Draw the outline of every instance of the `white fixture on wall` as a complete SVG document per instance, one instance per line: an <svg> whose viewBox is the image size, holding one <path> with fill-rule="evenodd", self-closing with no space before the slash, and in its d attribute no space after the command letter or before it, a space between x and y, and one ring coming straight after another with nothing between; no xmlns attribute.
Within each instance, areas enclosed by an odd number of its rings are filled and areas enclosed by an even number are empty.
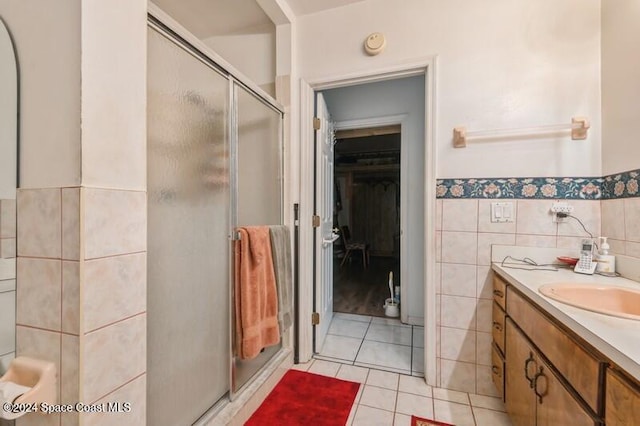
<svg viewBox="0 0 640 426"><path fill-rule="evenodd" d="M550 210L553 215L553 222L562 223L566 221L566 216L560 217L559 218L558 213L562 213L567 215L573 212L573 206L571 206L566 202L554 202Z"/></svg>
<svg viewBox="0 0 640 426"><path fill-rule="evenodd" d="M386 38L382 33L378 32L374 32L367 37L364 42L364 48L367 54L372 56L377 55L383 51L386 46Z"/></svg>
<svg viewBox="0 0 640 426"><path fill-rule="evenodd" d="M505 223L514 222L514 211L512 202L491 202L491 222L496 223Z"/></svg>

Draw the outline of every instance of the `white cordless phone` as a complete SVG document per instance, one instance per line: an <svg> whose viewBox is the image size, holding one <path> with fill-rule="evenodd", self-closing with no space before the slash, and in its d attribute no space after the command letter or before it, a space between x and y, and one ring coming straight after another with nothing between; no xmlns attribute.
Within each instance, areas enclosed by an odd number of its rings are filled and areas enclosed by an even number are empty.
<svg viewBox="0 0 640 426"><path fill-rule="evenodd" d="M587 274L594 274L596 267L597 263L593 261L593 241L590 239L583 239L581 246L580 257L576 265L575 264L574 272L578 273Z"/></svg>

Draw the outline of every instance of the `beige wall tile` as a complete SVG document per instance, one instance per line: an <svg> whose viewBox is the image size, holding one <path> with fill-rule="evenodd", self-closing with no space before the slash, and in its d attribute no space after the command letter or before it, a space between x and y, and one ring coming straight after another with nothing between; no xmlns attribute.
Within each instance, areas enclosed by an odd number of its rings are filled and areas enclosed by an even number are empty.
<svg viewBox="0 0 640 426"><path fill-rule="evenodd" d="M94 402L125 383L145 372L146 368L146 315L143 314L84 335L84 346L81 350L81 354L84 364L84 369L80 379L83 384L81 397L82 401Z"/></svg>
<svg viewBox="0 0 640 426"><path fill-rule="evenodd" d="M516 241L516 237L515 234L495 233L478 233L478 252L477 265L491 265L491 245L495 244L504 245L514 245Z"/></svg>
<svg viewBox="0 0 640 426"><path fill-rule="evenodd" d="M68 260L80 260L80 188L62 188L62 258Z"/></svg>
<svg viewBox="0 0 640 426"><path fill-rule="evenodd" d="M435 229L438 230L442 230L442 218L443 204L443 200L441 199L437 199L436 201L435 210L436 214Z"/></svg>
<svg viewBox="0 0 640 426"><path fill-rule="evenodd" d="M62 332L78 335L80 331L80 263L73 261L62 261L62 268Z"/></svg>
<svg viewBox="0 0 640 426"><path fill-rule="evenodd" d="M492 365L492 334L485 332L476 332L476 344L477 364L481 365L490 366Z"/></svg>
<svg viewBox="0 0 640 426"><path fill-rule="evenodd" d="M435 232L436 244L436 262L440 262L442 257L442 233L441 231L437 231Z"/></svg>
<svg viewBox="0 0 640 426"><path fill-rule="evenodd" d="M570 214L580 220L585 226L588 231L595 237L600 236L601 220L601 209L599 201L591 201L571 200L568 204L574 207L574 211ZM578 221L575 218L569 217L563 222L558 224L558 236L577 236L588 237L588 233L584 230Z"/></svg>
<svg viewBox="0 0 640 426"><path fill-rule="evenodd" d="M492 289L493 291L493 281L492 283L493 274L489 266L477 266L477 290L476 297L484 299L493 299Z"/></svg>
<svg viewBox="0 0 640 426"><path fill-rule="evenodd" d="M640 198L632 198L624 200L625 214L625 237L626 241L640 242Z"/></svg>
<svg viewBox="0 0 640 426"><path fill-rule="evenodd" d="M16 328L16 355L29 357L51 362L55 364L57 372L60 372L61 338L61 333L43 330L17 325Z"/></svg>
<svg viewBox="0 0 640 426"><path fill-rule="evenodd" d="M451 360L475 363L476 361L476 331L463 330L454 328L441 327L441 358Z"/></svg>
<svg viewBox="0 0 640 426"><path fill-rule="evenodd" d="M476 265L454 264L443 263L441 272L442 276L442 285L441 294L472 297L476 296Z"/></svg>
<svg viewBox="0 0 640 426"><path fill-rule="evenodd" d="M146 253L104 258L84 262L83 297L82 304L84 315L84 329L87 333L95 329L145 311L146 307Z"/></svg>
<svg viewBox="0 0 640 426"><path fill-rule="evenodd" d="M499 233L516 233L517 207L517 200L509 199L493 199L491 200L479 200L478 221L478 232ZM514 222L491 223L491 204L496 202L505 202L512 203L512 210L514 217Z"/></svg>
<svg viewBox="0 0 640 426"><path fill-rule="evenodd" d="M85 258L89 259L145 251L146 247L146 194L143 192L111 190L87 188L83 190L84 198L84 243Z"/></svg>
<svg viewBox="0 0 640 426"><path fill-rule="evenodd" d="M24 256L60 259L61 255L61 194L60 189L18 189L17 196L17 227L18 245L17 250L19 256Z"/></svg>
<svg viewBox="0 0 640 426"><path fill-rule="evenodd" d="M625 254L628 256L640 258L640 243L632 242L627 240L626 245Z"/></svg>
<svg viewBox="0 0 640 426"><path fill-rule="evenodd" d="M531 235L525 234L516 234L516 246L537 247L556 247L557 241L557 237L555 236Z"/></svg>
<svg viewBox="0 0 640 426"><path fill-rule="evenodd" d="M488 332L492 332L492 313L493 301L488 299L478 299L477 308L477 317L476 315L477 322L476 329L479 331Z"/></svg>
<svg viewBox="0 0 640 426"><path fill-rule="evenodd" d="M19 257L17 261L17 302L16 323L56 331L61 331L61 265L61 260L38 259Z"/></svg>
<svg viewBox="0 0 640 426"><path fill-rule="evenodd" d="M475 330L476 324L476 307L478 299L466 297L441 295L441 326L457 328L467 330Z"/></svg>
<svg viewBox="0 0 640 426"><path fill-rule="evenodd" d="M602 235L614 239L623 240L625 237L625 226L624 203L624 199L616 199L612 200L605 200L601 202L601 208L602 222L601 227L602 231Z"/></svg>
<svg viewBox="0 0 640 426"><path fill-rule="evenodd" d="M16 200L10 199L2 199L0 202L0 238L16 238Z"/></svg>
<svg viewBox="0 0 640 426"><path fill-rule="evenodd" d="M477 261L477 233L473 232L462 232L442 231L442 262L470 264L475 265Z"/></svg>
<svg viewBox="0 0 640 426"><path fill-rule="evenodd" d="M519 234L546 235L557 236L557 224L552 222L552 217L550 210L552 204L552 200L518 200L517 205L517 219L516 232Z"/></svg>
<svg viewBox="0 0 640 426"><path fill-rule="evenodd" d="M436 282L436 294L441 294L442 292L442 265L440 262L436 262L435 276Z"/></svg>
<svg viewBox="0 0 640 426"><path fill-rule="evenodd" d="M60 399L62 404L74 404L78 402L85 402L80 399L79 390L79 378L80 362L79 353L80 349L78 336L74 336L62 334L61 355L61 367L59 375L60 383ZM67 420L68 424L72 419Z"/></svg>
<svg viewBox="0 0 640 426"><path fill-rule="evenodd" d="M581 246L581 241L585 238L590 238L588 237L579 237L557 236L557 248L563 248L568 250L572 250L576 256L577 256Z"/></svg>
<svg viewBox="0 0 640 426"><path fill-rule="evenodd" d="M440 371L441 375L441 382L440 387L452 390L456 390L464 392L475 393L476 391L476 365L472 363L468 363L441 359L441 367Z"/></svg>
<svg viewBox="0 0 640 426"><path fill-rule="evenodd" d="M16 419L16 426L56 426L60 425L60 413L54 413L47 415L42 415L39 413L32 413Z"/></svg>
<svg viewBox="0 0 640 426"><path fill-rule="evenodd" d="M478 225L478 200L472 199L457 200L445 199L443 201L442 214L442 231L457 231L476 232Z"/></svg>
<svg viewBox="0 0 640 426"><path fill-rule="evenodd" d="M610 253L615 254L625 254L625 241L623 240L609 239L607 240L610 247Z"/></svg>
<svg viewBox="0 0 640 426"><path fill-rule="evenodd" d="M126 402L130 403L130 412L98 413L93 413L83 416L83 425L88 426L107 426L117 424L132 426L144 426L146 423L146 373L127 384L113 393L98 401L98 403L122 403ZM119 406L124 409L124 406Z"/></svg>
<svg viewBox="0 0 640 426"><path fill-rule="evenodd" d="M482 395L497 397L498 393L492 380L492 372L490 366L476 365L476 383L477 389L476 393Z"/></svg>

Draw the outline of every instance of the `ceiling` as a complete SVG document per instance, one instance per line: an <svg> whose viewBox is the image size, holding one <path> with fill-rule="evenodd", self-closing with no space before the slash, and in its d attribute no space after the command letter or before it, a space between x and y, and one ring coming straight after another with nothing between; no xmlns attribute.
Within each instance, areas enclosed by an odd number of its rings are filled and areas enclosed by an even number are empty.
<svg viewBox="0 0 640 426"><path fill-rule="evenodd" d="M215 36L273 32L274 25L255 0L152 0L154 3L200 39L204 39ZM283 0L288 3L296 16L311 14L326 10L344 6L365 0Z"/></svg>

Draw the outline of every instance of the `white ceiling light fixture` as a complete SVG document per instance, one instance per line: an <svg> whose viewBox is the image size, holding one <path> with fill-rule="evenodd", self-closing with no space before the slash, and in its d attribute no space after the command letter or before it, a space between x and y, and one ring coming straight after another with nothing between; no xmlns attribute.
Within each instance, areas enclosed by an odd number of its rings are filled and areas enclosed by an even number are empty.
<svg viewBox="0 0 640 426"><path fill-rule="evenodd" d="M368 36L365 40L364 44L364 48L366 53L372 56L377 55L383 51L386 46L386 38L382 33L378 32L374 32Z"/></svg>

